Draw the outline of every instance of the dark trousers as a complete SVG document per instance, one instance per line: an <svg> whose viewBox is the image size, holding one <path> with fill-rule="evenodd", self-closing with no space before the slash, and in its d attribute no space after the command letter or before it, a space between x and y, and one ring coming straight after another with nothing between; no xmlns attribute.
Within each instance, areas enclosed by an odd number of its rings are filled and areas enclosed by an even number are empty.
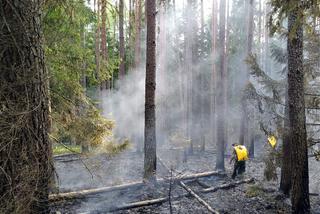
<svg viewBox="0 0 320 214"><path fill-rule="evenodd" d="M233 179L238 175L243 174L245 171L245 161L236 161L234 164L234 168L232 176L232 180Z"/></svg>

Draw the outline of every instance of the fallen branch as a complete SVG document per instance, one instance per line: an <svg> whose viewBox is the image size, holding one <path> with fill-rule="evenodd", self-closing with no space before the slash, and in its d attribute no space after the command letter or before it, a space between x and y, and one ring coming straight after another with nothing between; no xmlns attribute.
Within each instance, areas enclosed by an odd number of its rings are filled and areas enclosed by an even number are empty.
<svg viewBox="0 0 320 214"><path fill-rule="evenodd" d="M215 214L219 214L219 212L215 210L205 201L190 188L185 185L181 180L179 183L181 187L182 187L188 192L195 198L200 202L198 203L200 203L207 208L210 212Z"/></svg>
<svg viewBox="0 0 320 214"><path fill-rule="evenodd" d="M199 185L203 188L210 188L211 186L197 179L196 182L198 185Z"/></svg>
<svg viewBox="0 0 320 214"><path fill-rule="evenodd" d="M57 194L53 194L49 195L49 200L51 201L55 201L73 199L82 198L88 195L96 194L100 193L104 193L121 190L130 188L139 187L143 186L145 184L141 181L136 181L138 182L133 182L125 184L114 186L97 188L93 189L84 190L69 192ZM194 174L180 175L182 176L173 177L172 179L173 183L174 181L187 180L205 177L224 175L219 172L213 171L209 172L206 172ZM167 179L158 179L157 182L159 183L166 182L169 180Z"/></svg>
<svg viewBox="0 0 320 214"><path fill-rule="evenodd" d="M137 202L132 203L123 205L123 206L115 208L108 210L111 212L122 210L126 210L136 208L147 206L158 204L161 204L169 200L169 197L165 197L161 198L149 200Z"/></svg>
<svg viewBox="0 0 320 214"><path fill-rule="evenodd" d="M49 135L49 137L56 141L56 142L64 147L71 152L75 154L82 155L82 153L80 153L70 148L66 145L53 136L51 135ZM82 158L81 159L79 155L79 159L83 165L87 170L90 174L93 180L94 175L93 174L89 168L85 163Z"/></svg>
<svg viewBox="0 0 320 214"><path fill-rule="evenodd" d="M137 208L146 206L157 205L164 203L168 201L169 201L169 197L162 197L162 198L146 200L122 205L123 206L109 208L109 209L103 211L109 212L113 212L121 210L125 210ZM223 185L215 187L215 190L215 191L219 189L228 189L247 182L242 181L238 181L238 182L233 183L233 185ZM171 200L177 200L181 198L186 197L190 195L190 192L179 195L171 197ZM208 191L204 191L203 189L202 193L206 193L214 191L214 190ZM247 181L252 179L247 179L249 180L244 180ZM225 187L228 186L228 188ZM100 210L99 210L100 212L102 211ZM81 213L84 214L86 213Z"/></svg>
<svg viewBox="0 0 320 214"><path fill-rule="evenodd" d="M203 193L214 192L221 189L228 189L233 188L241 184L247 183L251 183L254 182L254 179L252 178L248 179L247 179L239 181L233 182L228 184L224 184L219 186L207 188L202 190L201 192Z"/></svg>
<svg viewBox="0 0 320 214"><path fill-rule="evenodd" d="M142 182L131 182L133 183L128 183L126 184L113 186L97 188L93 189L84 190L69 192L64 193L54 194L49 195L49 200L52 201L67 200L81 198L85 197L89 195L95 194L104 193L121 190L131 188L139 187L144 185L144 183Z"/></svg>
<svg viewBox="0 0 320 214"><path fill-rule="evenodd" d="M146 200L144 201L135 202L116 207L112 207L103 211L104 212L114 212L122 210L127 210L137 208L154 205L158 205L166 202L169 201L169 197L162 197L162 198ZM190 195L187 193L177 196L171 198L174 200L177 200L183 197ZM80 214L88 214L93 212L91 210L90 212L85 212ZM99 212L103 212L100 209Z"/></svg>
<svg viewBox="0 0 320 214"><path fill-rule="evenodd" d="M198 195L190 188L185 185L186 184L181 181L179 181L179 185L183 188L195 198L199 201L199 203L206 207L210 212L215 214L219 214L219 212L215 211L211 206ZM169 170L169 169L166 165L161 159L162 158L158 157L159 162L166 168L166 170L171 172L172 175L172 170Z"/></svg>

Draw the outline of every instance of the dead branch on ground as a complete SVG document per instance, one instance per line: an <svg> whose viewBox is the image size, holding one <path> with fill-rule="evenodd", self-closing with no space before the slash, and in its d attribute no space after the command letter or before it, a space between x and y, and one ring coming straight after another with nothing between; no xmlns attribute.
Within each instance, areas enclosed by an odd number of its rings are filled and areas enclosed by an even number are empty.
<svg viewBox="0 0 320 214"><path fill-rule="evenodd" d="M206 207L209 212L210 210L210 212L215 214L219 214L219 212L215 210L205 201L190 188L185 185L181 180L179 183L181 187L182 187L188 192L195 198L199 201L199 203Z"/></svg>

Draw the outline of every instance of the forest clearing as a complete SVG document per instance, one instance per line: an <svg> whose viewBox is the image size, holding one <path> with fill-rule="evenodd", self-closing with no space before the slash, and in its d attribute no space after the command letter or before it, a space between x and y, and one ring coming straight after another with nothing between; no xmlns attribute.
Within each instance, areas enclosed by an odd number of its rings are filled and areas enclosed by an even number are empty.
<svg viewBox="0 0 320 214"><path fill-rule="evenodd" d="M227 213L242 214L267 213L320 214L320 0L52 0L0 0L0 214L33 214L159 213Z"/></svg>

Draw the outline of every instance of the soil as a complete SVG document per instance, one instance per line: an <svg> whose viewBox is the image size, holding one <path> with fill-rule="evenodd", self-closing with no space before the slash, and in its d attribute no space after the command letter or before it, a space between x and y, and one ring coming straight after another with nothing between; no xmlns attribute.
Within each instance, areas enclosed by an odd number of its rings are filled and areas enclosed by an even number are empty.
<svg viewBox="0 0 320 214"><path fill-rule="evenodd" d="M104 155L100 155L88 157L80 161L78 157L74 155L55 158L55 165L57 173L59 176L59 190L63 192L107 186L116 185L141 180L143 173L143 154L129 151L112 157ZM190 181L186 184L206 201L212 208L222 213L243 213L247 214L260 213L266 214L277 213L290 213L290 200L286 198L278 192L279 181L265 181L263 177L264 165L261 154L259 158L250 159L247 163L245 176L235 178L238 180L254 177L256 183L250 184L243 184L227 190L219 190L215 192L203 194L198 192L204 188L197 182ZM169 192L169 182L158 185L147 185L141 188L131 188L126 190L116 191L106 194L100 194L92 195L82 199L52 203L52 213L109 213L112 208L126 204L143 200L155 199L168 196ZM184 174L211 171L215 168L215 158L214 151L210 150L205 152L196 151L193 155L189 155L187 162L184 162L183 151L177 150L163 151L157 152L166 165L178 172ZM206 208L190 195L171 201L173 213L209 213ZM169 201L162 204L113 212L119 214L154 213L170 213ZM320 163L310 159L310 191L314 193L320 193ZM211 177L199 179L200 183L210 186L216 186L233 181L230 177L232 171L232 167L226 158L226 167L227 177ZM320 214L320 196L310 196L312 209L312 213L316 214ZM185 195L186 191L177 184L175 182L172 186L171 196ZM169 178L169 173L160 163L157 170L158 172L158 178Z"/></svg>

